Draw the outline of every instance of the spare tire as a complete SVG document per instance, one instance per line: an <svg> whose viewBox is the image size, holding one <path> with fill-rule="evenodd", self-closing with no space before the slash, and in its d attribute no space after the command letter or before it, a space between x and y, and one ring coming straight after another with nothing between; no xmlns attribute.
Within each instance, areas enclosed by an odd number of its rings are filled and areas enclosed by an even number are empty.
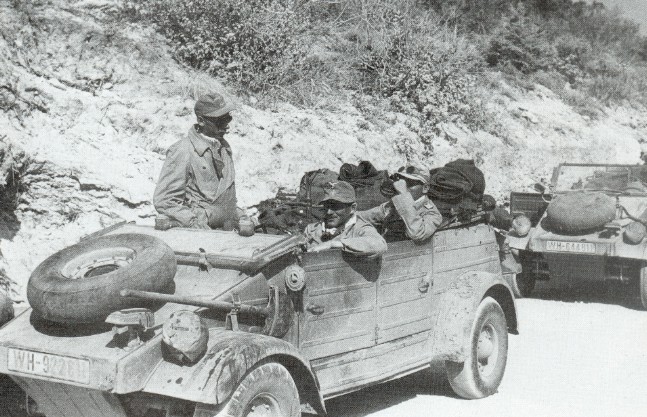
<svg viewBox="0 0 647 417"><path fill-rule="evenodd" d="M602 193L582 191L580 192L574 192L554 197L547 208L547 213L548 225L551 230L558 233L573 234L599 229L607 223L615 219L616 213L616 200L612 197Z"/></svg>
<svg viewBox="0 0 647 417"><path fill-rule="evenodd" d="M27 298L33 309L44 319L64 324L103 322L109 314L120 309L140 306L142 301L136 299L121 297L119 293L123 288L148 291L166 292L170 290L177 266L173 250L160 239L142 234L116 234L83 241L62 250L43 261L32 274L28 283Z"/></svg>
<svg viewBox="0 0 647 417"><path fill-rule="evenodd" d="M0 293L0 327L12 319L14 316L13 302L9 297L5 295Z"/></svg>

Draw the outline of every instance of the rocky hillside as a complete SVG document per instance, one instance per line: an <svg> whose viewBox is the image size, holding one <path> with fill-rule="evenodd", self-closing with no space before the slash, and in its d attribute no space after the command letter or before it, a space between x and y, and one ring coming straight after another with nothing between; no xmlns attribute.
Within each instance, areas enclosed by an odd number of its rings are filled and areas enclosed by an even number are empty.
<svg viewBox="0 0 647 417"><path fill-rule="evenodd" d="M155 213L150 201L166 148L184 134L193 122L192 106L197 95L211 90L226 91L227 87L215 79L177 63L165 40L151 28L113 19L121 1L88 0L74 1L56 0L23 2L3 0L0 4L0 201L0 280L16 301L23 301L29 273L46 257L91 232L123 220L150 224ZM336 169L344 162L372 161L378 168L393 170L408 162L432 168L459 157L474 158L486 174L487 191L501 200L513 189L525 189L538 180L549 178L552 167L560 161L638 163L647 135L645 108L606 108L596 121L580 115L547 89L538 85L528 91L509 86L501 74L491 73L492 92L487 107L498 116L501 128L496 134L479 131L473 132L458 123L442 123L434 137L421 141L412 128L415 122L375 99L368 110L354 107L352 97L340 97L334 106L310 110L279 103L259 109L257 96L242 96L228 139L234 149L240 205L247 207L274 195L279 188L295 189L303 172L321 167Z"/></svg>

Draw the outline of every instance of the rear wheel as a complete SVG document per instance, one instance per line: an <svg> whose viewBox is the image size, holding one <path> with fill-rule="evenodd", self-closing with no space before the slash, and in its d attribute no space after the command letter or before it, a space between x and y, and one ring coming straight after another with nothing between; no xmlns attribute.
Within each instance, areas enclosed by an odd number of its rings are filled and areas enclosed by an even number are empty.
<svg viewBox="0 0 647 417"><path fill-rule="evenodd" d="M277 363L266 363L254 369L241 381L224 408L216 417L301 417L300 404L297 388L291 376L285 367Z"/></svg>
<svg viewBox="0 0 647 417"><path fill-rule="evenodd" d="M450 384L457 395L467 399L474 399L486 397L495 393L503 377L507 359L508 338L507 331L507 325L504 313L499 304L492 297L486 297L480 304L477 310L471 331L470 343L466 360L462 363L446 361L446 370Z"/></svg>

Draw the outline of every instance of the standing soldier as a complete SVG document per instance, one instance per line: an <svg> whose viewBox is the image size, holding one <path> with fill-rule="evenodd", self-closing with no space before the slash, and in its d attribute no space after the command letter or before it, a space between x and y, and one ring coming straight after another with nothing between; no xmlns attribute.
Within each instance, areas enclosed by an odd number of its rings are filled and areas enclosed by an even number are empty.
<svg viewBox="0 0 647 417"><path fill-rule="evenodd" d="M155 190L153 202L156 209L161 215L156 222L156 227L162 229L174 227L233 229L238 221L235 187L235 175L231 147L224 138L232 118L230 112L236 108L233 104L218 93L211 93L200 97L194 107L197 123L189 130L188 135L172 145L169 149Z"/></svg>

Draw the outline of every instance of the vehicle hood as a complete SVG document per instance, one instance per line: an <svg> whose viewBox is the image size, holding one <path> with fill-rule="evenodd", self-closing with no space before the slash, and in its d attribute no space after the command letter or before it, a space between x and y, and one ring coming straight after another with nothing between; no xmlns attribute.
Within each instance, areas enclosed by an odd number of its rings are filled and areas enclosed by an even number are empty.
<svg viewBox="0 0 647 417"><path fill-rule="evenodd" d="M39 320L32 309L28 309L0 329L0 373L52 381L51 377L12 370L9 355L25 352L38 352L59 357L71 358L75 367L80 361L89 366L89 381L80 382L68 380L61 381L69 384L118 393L125 393L139 390L144 386L150 372L162 361L161 350L161 326L172 312L179 310L197 310L197 307L168 303L155 310L155 327L150 331L144 343L135 348L115 346L112 329L104 325L77 325L73 327L58 326ZM129 224L109 233L144 233L154 235L164 240L176 252L176 257L192 254L227 258L231 263L253 258L255 253L275 244L284 237L264 235L245 240L231 233L182 229L168 233L159 232L153 229ZM175 295L199 297L208 300L231 301L231 290L245 286L260 279L265 281L262 274L249 274L235 269L213 268L201 268L191 265L178 265L175 280ZM223 243L228 236L229 241Z"/></svg>
<svg viewBox="0 0 647 417"><path fill-rule="evenodd" d="M547 222L545 215L537 225L526 237L520 238L510 237L510 246L520 249L527 249L537 252L569 252L637 259L644 259L647 255L647 239L643 239L639 244L634 244L624 241L624 229L628 224L633 222L624 211L619 210L616 218L609 227L605 227L595 231L581 234L564 235L550 231L545 226ZM641 197L620 197L618 202L634 217L640 216L647 208L647 198ZM576 245L572 243L581 243L593 245Z"/></svg>

